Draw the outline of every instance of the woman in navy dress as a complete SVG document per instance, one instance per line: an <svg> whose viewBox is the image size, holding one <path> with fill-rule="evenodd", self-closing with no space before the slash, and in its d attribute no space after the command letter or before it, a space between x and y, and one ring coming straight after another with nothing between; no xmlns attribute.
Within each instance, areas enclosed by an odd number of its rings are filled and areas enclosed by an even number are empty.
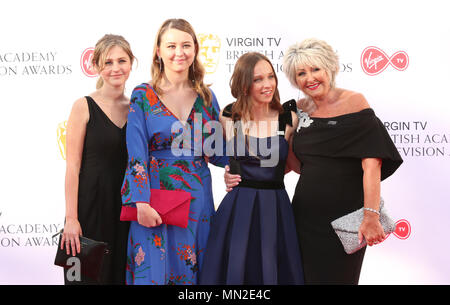
<svg viewBox="0 0 450 305"><path fill-rule="evenodd" d="M290 201L283 184L286 161L289 149L288 141L297 123L296 114L280 104L276 75L270 62L264 55L257 53L246 53L237 61L231 81L232 94L238 101L225 107L220 118L225 130L228 142L227 153L232 152L230 159L231 172L240 174L242 178L240 185L227 194L220 205L213 219L200 277L200 283L209 285L224 284L238 285L242 284L263 285L286 284L303 284L301 260Z"/></svg>
<svg viewBox="0 0 450 305"><path fill-rule="evenodd" d="M198 58L199 45L191 25L183 19L169 19L163 23L157 35L153 58L151 82L138 85L132 93L127 132L127 146L129 158L122 190L123 206L137 207L137 221L131 221L128 243L128 255L126 280L127 284L153 284L157 285L186 284L197 284L198 273L202 263L210 226L210 218L214 211L210 172L205 159L204 144L213 133L210 122L218 121L220 111L218 103L213 92L203 84L204 70ZM188 226L184 228L163 223L161 217L149 204L151 200L151 189L175 190L189 192L191 196ZM209 155L209 162L223 167L228 161L228 157ZM183 141L176 143L180 136Z"/></svg>

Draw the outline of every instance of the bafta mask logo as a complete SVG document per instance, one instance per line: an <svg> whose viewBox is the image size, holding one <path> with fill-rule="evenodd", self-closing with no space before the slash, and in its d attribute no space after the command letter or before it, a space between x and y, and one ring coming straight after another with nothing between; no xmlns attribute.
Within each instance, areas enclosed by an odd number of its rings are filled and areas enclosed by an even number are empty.
<svg viewBox="0 0 450 305"><path fill-rule="evenodd" d="M57 141L60 152L63 159L66 160L66 135L67 121L65 121L60 123L59 122L57 129Z"/></svg>
<svg viewBox="0 0 450 305"><path fill-rule="evenodd" d="M212 34L199 34L198 36L200 47L199 56L200 60L203 64L207 74L211 74L216 71L219 63L220 55L221 42L220 38L216 35Z"/></svg>
<svg viewBox="0 0 450 305"><path fill-rule="evenodd" d="M80 62L81 68L84 74L89 77L95 77L97 76L97 72L95 70L92 65L92 59L94 51L94 48L91 47L84 50L81 56Z"/></svg>

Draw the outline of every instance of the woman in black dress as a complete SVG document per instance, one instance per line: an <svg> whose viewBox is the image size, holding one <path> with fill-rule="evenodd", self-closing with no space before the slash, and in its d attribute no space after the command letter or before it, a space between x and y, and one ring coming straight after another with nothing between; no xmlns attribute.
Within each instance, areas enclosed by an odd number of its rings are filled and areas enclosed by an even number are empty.
<svg viewBox="0 0 450 305"><path fill-rule="evenodd" d="M359 240L365 239L370 247L384 240L385 234L379 220L380 182L391 175L402 164L402 159L383 125L370 107L362 94L335 87L335 78L339 68L338 57L327 43L314 39L308 39L290 47L285 54L283 69L293 86L298 88L307 96L297 102L299 123L292 139L290 156L286 165L292 170L301 173L292 202L302 258L305 284L358 284L359 278L366 247L350 255L345 253L343 246L331 226L332 221L364 206L364 218L359 230ZM237 177L226 174L225 178L228 190L236 184Z"/></svg>
<svg viewBox="0 0 450 305"><path fill-rule="evenodd" d="M67 253L73 255L80 252L80 246L79 235L107 243L110 253L103 262L99 284L123 284L125 280L126 250L129 224L125 222L120 222L121 200L121 186L127 162L127 153L125 140L127 119L129 106L129 98L124 95L125 84L129 76L134 58L128 43L123 37L115 35L105 35L95 46L92 62L93 67L98 71L100 77L97 86L97 90L88 96L78 99L74 104L67 125L67 153L65 191L66 201L66 210L64 231L61 241L61 249L65 246ZM65 284L94 284L98 282L81 275L81 281L71 281L65 270Z"/></svg>
<svg viewBox="0 0 450 305"><path fill-rule="evenodd" d="M291 169L301 174L294 194L293 205L303 262L306 284L358 284L365 248L349 255L345 253L342 245L329 223L334 220L364 206L364 218L359 230L360 241L364 238L369 246L382 242L386 236L379 220L380 196L380 182L395 172L402 162L401 158L388 133L367 102L362 94L335 87L335 77L339 69L338 57L330 46L322 40L308 39L290 47L285 54L283 68L291 83L305 94L306 98L297 102L300 108L313 105L310 115L298 109L299 125L293 138L292 149L299 162L289 164Z"/></svg>

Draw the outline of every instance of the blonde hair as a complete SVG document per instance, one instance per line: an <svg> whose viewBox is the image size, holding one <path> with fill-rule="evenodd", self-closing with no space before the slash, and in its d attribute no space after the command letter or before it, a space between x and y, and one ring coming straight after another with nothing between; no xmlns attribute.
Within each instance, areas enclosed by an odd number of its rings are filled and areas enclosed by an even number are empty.
<svg viewBox="0 0 450 305"><path fill-rule="evenodd" d="M268 58L261 53L253 52L249 52L239 57L235 65L233 73L230 80L231 94L236 100L232 107L232 118L234 121L241 120L252 120L252 104L250 100L250 91L253 84L254 76L254 70L257 63L261 61L265 61L269 63L273 71L276 82L275 91L272 100L269 105L271 109L277 110L280 113L284 111L280 103L280 97L278 89L278 80L272 64Z"/></svg>
<svg viewBox="0 0 450 305"><path fill-rule="evenodd" d="M205 74L205 70L201 62L200 62L198 54L200 49L198 40L193 28L190 23L183 19L167 19L161 26L157 33L155 40L151 70L152 78L152 86L158 94L163 94L162 90L159 86L164 73L164 64L158 56L157 51L160 46L162 36L168 29L176 29L187 33L192 37L195 48L195 55L193 64L189 68L188 78L191 80L191 88L201 96L206 106L211 106L212 94L208 87L202 82Z"/></svg>
<svg viewBox="0 0 450 305"><path fill-rule="evenodd" d="M97 67L98 70L101 71L104 69L105 64L108 53L112 48L116 46L121 47L128 56L129 56L131 64L133 64L135 58L132 52L130 45L126 39L120 35L106 34L96 43L92 59L92 65ZM102 88L103 84L103 80L101 77L97 80L96 89Z"/></svg>
<svg viewBox="0 0 450 305"><path fill-rule="evenodd" d="M293 86L298 88L296 80L296 69L299 65L319 67L325 70L330 79L330 87L335 89L335 79L339 69L339 61L338 56L331 46L324 41L314 38L310 38L289 47L284 56L283 61L283 70Z"/></svg>

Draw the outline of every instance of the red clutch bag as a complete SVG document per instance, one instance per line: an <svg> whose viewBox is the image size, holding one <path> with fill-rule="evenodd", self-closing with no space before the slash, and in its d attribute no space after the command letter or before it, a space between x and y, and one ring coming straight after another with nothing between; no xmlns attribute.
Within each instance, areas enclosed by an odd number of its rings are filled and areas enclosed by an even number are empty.
<svg viewBox="0 0 450 305"><path fill-rule="evenodd" d="M171 190L151 189L151 193L150 204L152 208L156 210L161 217L164 224L178 226L183 228L187 228L191 197L191 193L181 190ZM129 206L122 206L120 218L121 221L137 221L137 208Z"/></svg>

